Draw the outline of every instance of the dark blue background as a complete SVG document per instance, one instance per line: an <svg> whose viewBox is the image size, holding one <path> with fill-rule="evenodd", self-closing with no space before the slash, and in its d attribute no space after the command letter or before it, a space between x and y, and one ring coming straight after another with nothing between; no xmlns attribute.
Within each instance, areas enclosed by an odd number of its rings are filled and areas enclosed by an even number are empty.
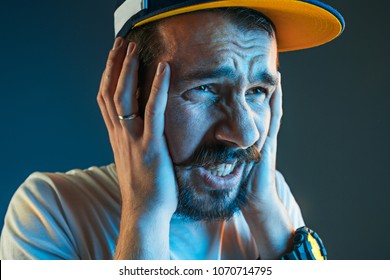
<svg viewBox="0 0 390 280"><path fill-rule="evenodd" d="M389 61L388 1L326 1L339 9L346 19L346 30L342 37L322 47L280 55L284 94L284 117L279 139L278 167L285 176L301 206L307 224L319 232L327 247L331 259L389 259L389 199L390 194L388 178L390 102L387 72ZM107 55L113 41L113 21L114 1L39 0L33 1L20 0L16 1L2 1L0 12L0 61L1 65L0 92L1 162L0 227L12 194L27 176L33 171L61 171L111 163L112 157L108 138L96 101L96 94Z"/></svg>

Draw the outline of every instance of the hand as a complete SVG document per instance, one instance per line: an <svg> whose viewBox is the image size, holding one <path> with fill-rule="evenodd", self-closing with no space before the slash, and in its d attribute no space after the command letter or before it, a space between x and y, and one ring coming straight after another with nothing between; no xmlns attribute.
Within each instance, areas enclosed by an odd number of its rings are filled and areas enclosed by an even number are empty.
<svg viewBox="0 0 390 280"><path fill-rule="evenodd" d="M276 186L276 168L277 146L277 138L280 127L282 115L283 115L282 102L282 97L281 76L279 72L279 82L277 87L273 93L270 101L271 115L271 120L267 136L263 146L261 149L261 160L258 164L254 166L250 187L250 191L253 195L254 199L250 201L250 205L253 210L260 211L266 206L274 203L278 196Z"/></svg>
<svg viewBox="0 0 390 280"><path fill-rule="evenodd" d="M260 162L253 167L254 168L249 186L249 190L251 197L247 207L242 211L252 231L259 234L259 236L254 236L255 238L262 258L272 259L277 258L284 254L291 246L291 239L294 231L289 216L277 193L276 176L277 137L280 127L283 112L282 107L282 96L281 77L279 73L279 83L271 98L270 104L271 108L271 118L269 130L264 144L262 148L262 157Z"/></svg>
<svg viewBox="0 0 390 280"><path fill-rule="evenodd" d="M120 236L117 247L123 247L121 251L127 251L122 255L137 258L143 258L135 255L129 251L141 251L146 248L128 248L137 245L125 243L142 243L143 240L150 245L150 238L158 239L158 233L153 229L159 225L163 229L168 230L168 243L169 245L169 223L172 216L177 207L177 186L172 161L169 154L164 134L164 117L170 78L170 69L168 63L159 63L152 85L149 99L146 105L144 120L139 117L129 120L120 120L118 116L130 115L138 112L137 92L138 88L138 62L137 49L135 43L130 43L126 49L125 42L122 38L117 38L113 49L110 53L102 79L97 99L109 134L110 141L113 151L122 199L122 210L120 232ZM163 258L145 250L144 258ZM121 243L121 234L128 240ZM166 247L167 244L157 244L156 247ZM129 236L133 236L133 240L129 240ZM160 233L165 231L157 229ZM166 233L162 238L167 238ZM149 230L154 230L154 234Z"/></svg>

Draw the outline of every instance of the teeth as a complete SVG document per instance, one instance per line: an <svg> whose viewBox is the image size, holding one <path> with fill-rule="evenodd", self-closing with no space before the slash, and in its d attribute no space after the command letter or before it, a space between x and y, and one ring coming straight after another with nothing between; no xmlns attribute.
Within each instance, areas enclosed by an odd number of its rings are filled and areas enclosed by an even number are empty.
<svg viewBox="0 0 390 280"><path fill-rule="evenodd" d="M211 166L208 168L211 174L215 176L219 176L221 177L225 176L229 174L234 170L235 164L218 164L220 165L212 166Z"/></svg>
<svg viewBox="0 0 390 280"><path fill-rule="evenodd" d="M231 164L226 164L225 167L224 174L223 172L222 176L225 176L229 174L233 171L233 167L232 169L233 165Z"/></svg>

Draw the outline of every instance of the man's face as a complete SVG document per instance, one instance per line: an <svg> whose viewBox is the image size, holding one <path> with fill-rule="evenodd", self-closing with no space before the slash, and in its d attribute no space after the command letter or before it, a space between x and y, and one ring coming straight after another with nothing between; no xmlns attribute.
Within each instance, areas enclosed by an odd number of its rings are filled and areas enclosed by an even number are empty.
<svg viewBox="0 0 390 280"><path fill-rule="evenodd" d="M245 202L248 177L258 156L255 151L260 151L266 138L270 122L270 98L277 85L277 55L276 40L261 30L242 32L232 23L218 14L206 12L173 17L163 21L159 27L167 52L158 61L167 61L171 68L171 77L166 114L165 132L169 150L174 165L179 188L179 203L177 214L196 220L204 219L229 218Z"/></svg>

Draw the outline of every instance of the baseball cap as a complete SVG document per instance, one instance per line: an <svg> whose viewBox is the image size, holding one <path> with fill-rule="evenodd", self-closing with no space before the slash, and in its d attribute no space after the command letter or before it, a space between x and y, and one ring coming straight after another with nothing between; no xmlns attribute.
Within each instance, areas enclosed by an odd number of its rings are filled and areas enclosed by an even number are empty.
<svg viewBox="0 0 390 280"><path fill-rule="evenodd" d="M115 35L124 37L133 28L154 21L181 14L207 9L229 7L244 7L256 10L267 17L275 26L279 52L298 50L318 46L328 42L339 36L343 31L345 27L345 23L343 17L337 10L326 4L320 1L312 0L216 0L212 1L208 0L118 0L116 9L114 14L115 28Z"/></svg>

